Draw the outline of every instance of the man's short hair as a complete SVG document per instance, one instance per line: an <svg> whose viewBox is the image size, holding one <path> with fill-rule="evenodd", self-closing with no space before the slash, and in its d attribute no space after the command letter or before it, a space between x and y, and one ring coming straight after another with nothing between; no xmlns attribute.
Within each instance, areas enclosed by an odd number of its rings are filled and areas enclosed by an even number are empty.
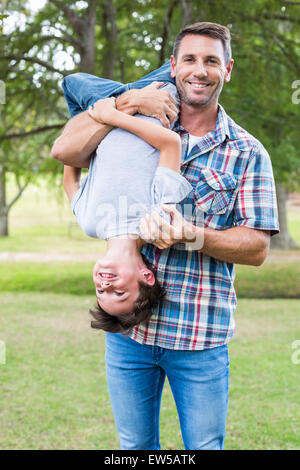
<svg viewBox="0 0 300 470"><path fill-rule="evenodd" d="M143 260L148 269L152 271L155 277L155 284L151 286L146 283L139 281L139 295L133 306L133 311L127 314L115 315L108 314L97 302L94 309L90 309L90 313L94 319L91 322L91 327L97 329L101 329L112 333L123 332L144 321L148 320L151 316L154 309L163 298L165 295L165 291L160 284L156 277L156 274L153 267L148 261L142 253Z"/></svg>
<svg viewBox="0 0 300 470"><path fill-rule="evenodd" d="M173 55L176 60L181 41L184 36L191 34L195 34L212 37L212 38L219 39L222 41L224 51L225 61L226 65L231 59L231 39L230 30L225 26L216 23L206 22L198 22L193 24L185 26L179 33L176 37L173 48Z"/></svg>

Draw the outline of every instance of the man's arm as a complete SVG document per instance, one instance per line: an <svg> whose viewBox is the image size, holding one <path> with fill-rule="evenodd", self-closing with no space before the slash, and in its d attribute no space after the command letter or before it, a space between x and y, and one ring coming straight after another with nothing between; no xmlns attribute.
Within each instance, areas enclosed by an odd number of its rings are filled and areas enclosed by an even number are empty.
<svg viewBox="0 0 300 470"><path fill-rule="evenodd" d="M55 142L51 152L53 157L66 165L82 168L87 168L89 165L90 156L102 140L112 128L112 127L105 124L101 124L95 121L89 116L87 110L75 116L67 123L61 136ZM167 91L156 89L163 83L159 82L154 83L140 90L130 90L119 96L116 100L116 106L118 110L130 115L132 115L138 112L142 114L155 117L161 120L162 124L167 128L177 115L178 110L174 101Z"/></svg>
<svg viewBox="0 0 300 470"><path fill-rule="evenodd" d="M214 230L208 228L204 229L204 241L202 249L200 251L207 255L229 263L258 266L262 265L266 258L269 250L270 240L270 233L267 231L254 229L240 226L242 227L235 227L225 230Z"/></svg>
<svg viewBox="0 0 300 470"><path fill-rule="evenodd" d="M140 227L141 232L144 238L148 240L157 240L153 244L161 249L167 248L178 242L189 243L195 243L195 247L201 246L199 251L207 255L225 262L232 263L258 266L263 263L268 253L270 241L270 235L269 231L259 230L241 226L239 227L233 227L226 230L216 230L208 228L197 227L186 221L173 205L162 205L163 209L171 215L171 225L166 222L157 212L153 212L150 217L142 220Z"/></svg>
<svg viewBox="0 0 300 470"><path fill-rule="evenodd" d="M61 136L55 141L51 151L52 156L65 165L81 168L88 168L91 155L101 141L110 131L112 127L105 124L101 124L93 120L85 110L68 121Z"/></svg>

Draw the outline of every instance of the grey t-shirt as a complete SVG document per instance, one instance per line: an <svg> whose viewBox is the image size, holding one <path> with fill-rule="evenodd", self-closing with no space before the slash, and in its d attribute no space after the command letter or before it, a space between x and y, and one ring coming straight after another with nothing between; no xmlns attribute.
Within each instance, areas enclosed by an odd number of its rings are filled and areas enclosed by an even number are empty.
<svg viewBox="0 0 300 470"><path fill-rule="evenodd" d="M160 205L166 203L177 203L183 200L192 190L190 183L181 175L165 167L158 167L159 157L159 151L135 135L120 128L114 128L102 141L97 148L96 153L91 159L88 175L82 180L80 188L72 198L71 206L79 225L87 235L97 238L106 239L119 235L135 234L140 236L139 226L141 218L156 209L169 222L169 216L160 209ZM135 117L161 125L160 121L156 119L137 114ZM169 84L165 88L174 95L175 85Z"/></svg>

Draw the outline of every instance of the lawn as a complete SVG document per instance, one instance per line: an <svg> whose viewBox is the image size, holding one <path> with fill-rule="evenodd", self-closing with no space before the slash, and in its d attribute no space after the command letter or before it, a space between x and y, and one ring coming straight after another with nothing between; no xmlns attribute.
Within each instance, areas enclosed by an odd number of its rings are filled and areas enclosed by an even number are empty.
<svg viewBox="0 0 300 470"><path fill-rule="evenodd" d="M90 329L87 311L93 300L91 296L31 293L1 293L1 308L0 337L6 344L6 364L0 365L2 389L0 400L0 449L118 449L118 441L106 387L104 359L105 334ZM230 344L231 367L230 388L230 400L226 444L226 449L300 449L299 425L299 365L292 363L292 342L300 337L298 300L241 300L236 314L237 334ZM168 385L164 390L161 414L161 443L163 449L183 449L175 407Z"/></svg>
<svg viewBox="0 0 300 470"><path fill-rule="evenodd" d="M0 339L6 346L6 364L0 364L0 449L118 449L118 441L106 388L104 359L105 335L90 328L88 310L94 301L94 289L91 278L92 267L97 255L105 249L105 242L86 237L75 224L68 203L55 189L49 190L42 180L38 186L31 185L11 211L10 220L10 237L0 239L0 251L13 253L28 252L44 258L44 262L30 258L14 262L13 257L0 262L0 294L1 298ZM230 398L226 444L226 449L299 449L299 378L300 364L292 363L292 343L300 338L299 312L300 286L300 250L288 252L275 252L262 267L238 266L235 287L240 301L236 314L237 332L229 346L231 359ZM183 449L177 416L170 390L166 385L163 396L161 418L161 443L163 449ZM291 236L300 244L300 211L290 208L288 215ZM9 192L12 197L14 189L10 183ZM63 261L58 261L54 255L61 255Z"/></svg>

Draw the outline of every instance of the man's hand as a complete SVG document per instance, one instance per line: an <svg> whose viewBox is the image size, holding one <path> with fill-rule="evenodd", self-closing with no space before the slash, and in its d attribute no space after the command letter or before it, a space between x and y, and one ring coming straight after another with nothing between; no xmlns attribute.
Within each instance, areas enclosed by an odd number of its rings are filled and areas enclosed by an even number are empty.
<svg viewBox="0 0 300 470"><path fill-rule="evenodd" d="M160 90L160 87L165 83L161 82L153 82L153 83L141 89L133 89L126 92L119 96L116 100L116 106L119 111L125 112L128 114L132 114L139 113L148 116L154 117L160 120L164 127L169 128L176 118L178 114L179 110L174 100L168 92L164 90Z"/></svg>
<svg viewBox="0 0 300 470"><path fill-rule="evenodd" d="M155 210L150 216L148 215L144 218L142 220L139 228L143 237L158 248L162 249L170 247L175 243L181 242L185 243L187 242L194 243L200 235L202 240L201 234L195 226L185 220L182 216L179 211L177 211L174 205L164 204L160 207L166 212L170 214L171 218L171 224L168 224Z"/></svg>

